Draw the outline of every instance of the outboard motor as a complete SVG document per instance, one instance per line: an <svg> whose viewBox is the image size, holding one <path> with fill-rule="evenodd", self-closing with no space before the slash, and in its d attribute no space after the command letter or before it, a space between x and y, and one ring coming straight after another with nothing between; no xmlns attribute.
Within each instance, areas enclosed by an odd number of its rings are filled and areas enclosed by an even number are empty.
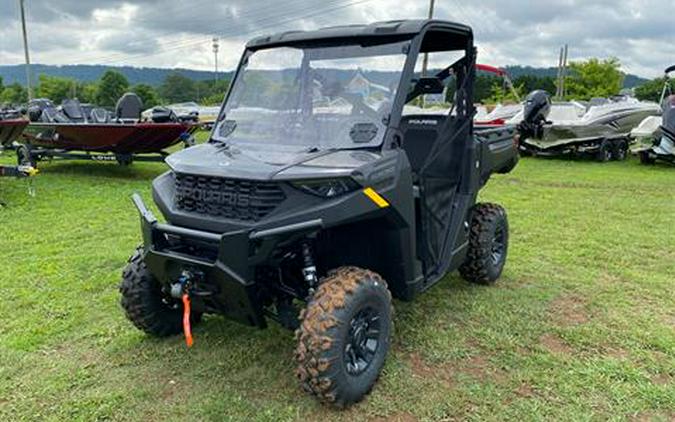
<svg viewBox="0 0 675 422"><path fill-rule="evenodd" d="M187 123L198 123L199 121L199 112L195 111L193 111L183 115L178 115L177 117L180 122Z"/></svg>
<svg viewBox="0 0 675 422"><path fill-rule="evenodd" d="M526 99L524 107L523 121L518 126L518 130L522 138L542 138L544 133L543 128L547 121L551 108L551 101L550 96L546 91L540 90L536 90L529 94Z"/></svg>
<svg viewBox="0 0 675 422"><path fill-rule="evenodd" d="M4 120L17 119L21 117L21 112L13 109L0 109L0 120Z"/></svg>
<svg viewBox="0 0 675 422"><path fill-rule="evenodd" d="M658 145L653 149L657 154L668 155L675 155L675 95L670 95L665 101L663 105L663 111L662 124L661 128L663 135Z"/></svg>
<svg viewBox="0 0 675 422"><path fill-rule="evenodd" d="M174 111L166 107L159 106L152 109L151 114L151 118L152 122L157 123L164 123L177 122L178 118Z"/></svg>
<svg viewBox="0 0 675 422"><path fill-rule="evenodd" d="M32 122L55 123L68 123L71 121L62 112L58 110L50 100L46 99L33 99L28 105L28 110L29 120Z"/></svg>
<svg viewBox="0 0 675 422"><path fill-rule="evenodd" d="M30 122L39 122L41 121L42 113L42 108L37 105L33 105L28 108L27 112L28 116Z"/></svg>

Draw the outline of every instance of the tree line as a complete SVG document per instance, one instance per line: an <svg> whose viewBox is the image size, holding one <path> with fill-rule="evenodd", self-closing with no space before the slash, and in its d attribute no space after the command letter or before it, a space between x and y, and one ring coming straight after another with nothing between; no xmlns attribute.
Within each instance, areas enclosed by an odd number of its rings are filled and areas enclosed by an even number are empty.
<svg viewBox="0 0 675 422"><path fill-rule="evenodd" d="M84 103L91 103L104 107L113 107L121 96L127 92L134 92L141 98L145 107L150 108L157 105L191 101L196 101L204 105L220 105L229 86L229 80L193 80L177 72L170 73L158 87L142 83L132 86L122 73L112 70L107 70L97 82L82 82L74 79L41 74L38 79L39 82L35 88L34 98L47 98L58 104L69 98L76 98ZM0 104L25 104L28 100L28 94L26 88L19 83L15 83L4 86L0 77Z"/></svg>
<svg viewBox="0 0 675 422"><path fill-rule="evenodd" d="M157 105L190 101L196 101L204 105L219 105L222 101L231 81L225 79L217 81L206 80L196 81L176 72L170 73L158 87L142 83L132 86L122 73L108 69L97 82L83 82L68 78L44 75L39 75L39 82L35 91L35 97L48 98L58 104L65 98L76 98L85 103L92 103L105 107L112 107L125 92L133 91L140 96L145 106L149 108ZM619 59L614 58L602 60L594 58L586 61L572 62L565 80L566 100L589 100L595 97L609 97L620 93L626 75L621 71ZM474 86L474 97L476 102L490 104L513 102L517 100L513 92L505 87L501 78L491 75L479 73L476 78ZM544 90L553 96L557 90L557 79L548 76L522 75L513 80L515 91L522 100L528 93L539 89ZM21 84L15 83L4 86L0 77L0 104L25 104L28 99L27 91ZM636 96L639 100L659 101L665 80L661 78L657 78L633 89ZM454 89L447 90L447 101L451 101L454 95Z"/></svg>
<svg viewBox="0 0 675 422"><path fill-rule="evenodd" d="M584 61L571 62L565 80L565 94L563 100L578 100L585 101L595 98L607 98L621 93L626 75L621 70L621 63L617 58L611 58L602 60L595 58ZM510 102L515 102L516 98L512 91L505 87L501 78L492 75L478 74L475 81L474 89L476 102L491 104ZM557 92L558 79L547 76L521 75L512 81L518 97L522 99L529 93L535 90L545 90L553 97ZM656 78L633 89L634 95L640 100L658 102L665 82L664 78ZM448 98L452 98L453 92L448 92Z"/></svg>

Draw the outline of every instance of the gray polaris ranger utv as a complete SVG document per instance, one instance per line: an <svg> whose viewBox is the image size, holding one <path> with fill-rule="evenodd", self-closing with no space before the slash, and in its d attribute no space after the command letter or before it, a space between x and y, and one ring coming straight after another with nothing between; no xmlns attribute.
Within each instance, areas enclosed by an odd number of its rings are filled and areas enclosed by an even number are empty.
<svg viewBox="0 0 675 422"><path fill-rule="evenodd" d="M514 129L498 129L473 133L473 88L476 54L470 27L443 21L394 21L362 26L333 27L310 32L290 32L254 39L247 45L209 142L171 155L167 160L170 170L153 181L153 198L167 223L159 223L137 194L133 199L141 215L143 243L129 261L121 283L122 305L132 323L152 336L168 336L184 332L191 343L190 324L198 322L202 314L219 314L260 329L271 319L297 332L297 375L304 388L324 402L344 406L358 401L372 388L384 364L392 330L392 296L408 302L456 269L470 282L491 284L500 276L506 259L509 235L506 211L496 204L476 204L477 194L493 173L511 172L518 160ZM422 94L441 94L450 84L455 92L452 108L436 115L419 106ZM448 60L441 70L422 76L416 69L424 53L445 53Z"/></svg>

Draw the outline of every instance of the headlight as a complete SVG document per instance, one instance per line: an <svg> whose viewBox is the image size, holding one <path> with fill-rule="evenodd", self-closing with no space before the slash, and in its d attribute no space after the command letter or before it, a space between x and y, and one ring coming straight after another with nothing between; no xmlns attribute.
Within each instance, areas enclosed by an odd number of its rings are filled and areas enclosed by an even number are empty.
<svg viewBox="0 0 675 422"><path fill-rule="evenodd" d="M334 198L357 190L360 186L352 178L342 178L338 179L328 179L312 180L293 182L292 185L296 188L311 194L325 198Z"/></svg>

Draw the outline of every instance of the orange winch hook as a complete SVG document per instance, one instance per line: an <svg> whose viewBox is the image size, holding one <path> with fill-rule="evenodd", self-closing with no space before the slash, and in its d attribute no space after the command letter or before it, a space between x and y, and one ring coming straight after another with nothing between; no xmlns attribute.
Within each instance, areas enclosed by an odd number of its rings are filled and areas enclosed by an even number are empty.
<svg viewBox="0 0 675 422"><path fill-rule="evenodd" d="M193 339L191 329L191 321L190 323L191 315L191 305L189 296L186 292L182 295L183 309L183 328L186 344L188 348L192 347L193 343Z"/></svg>

